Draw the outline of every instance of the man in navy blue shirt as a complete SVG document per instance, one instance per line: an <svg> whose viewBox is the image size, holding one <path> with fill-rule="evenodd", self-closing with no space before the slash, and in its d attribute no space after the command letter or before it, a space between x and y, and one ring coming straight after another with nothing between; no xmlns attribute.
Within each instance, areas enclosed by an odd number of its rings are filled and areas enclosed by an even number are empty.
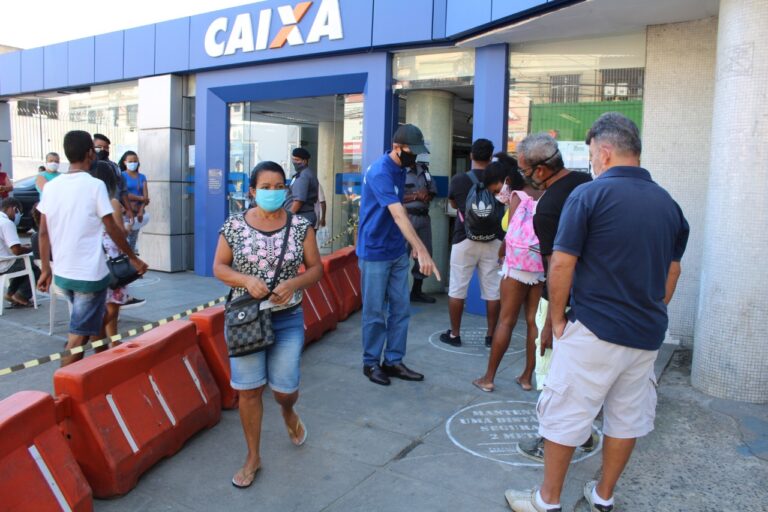
<svg viewBox="0 0 768 512"><path fill-rule="evenodd" d="M363 372L373 383L389 386L391 377L414 381L423 381L423 375L408 368L402 361L405 354L410 308L408 281L409 257L406 242L410 245L423 275L428 276L434 273L439 281L440 275L427 249L413 228L402 202L405 186L405 168L415 166L417 154L428 153L422 133L416 126L407 124L398 128L393 137L393 149L370 166L364 173L362 190L357 250L362 277L363 310L362 315Z"/></svg>
<svg viewBox="0 0 768 512"><path fill-rule="evenodd" d="M654 362L668 326L667 308L681 271L680 262L687 244L689 227L679 206L664 189L652 181L649 171L639 167L641 144L638 127L621 113L603 113L586 135L595 181L577 187L567 199L559 225L548 278L554 345L553 361L538 403L539 433L544 439L544 481L540 489L505 492L513 511L561 510L559 499L574 448L590 435L594 419L603 407L603 466L600 481L587 482L583 494L594 511L613 511L613 490L631 454L637 438L652 432L656 405ZM567 317L564 313L570 293L570 310Z"/></svg>

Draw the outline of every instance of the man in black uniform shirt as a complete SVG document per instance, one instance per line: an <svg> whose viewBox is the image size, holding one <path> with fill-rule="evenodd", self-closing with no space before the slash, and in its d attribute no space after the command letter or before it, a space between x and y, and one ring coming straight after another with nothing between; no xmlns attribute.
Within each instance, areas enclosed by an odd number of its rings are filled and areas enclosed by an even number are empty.
<svg viewBox="0 0 768 512"><path fill-rule="evenodd" d="M519 171L525 180L535 188L544 190L544 194L539 198L533 220L534 229L538 239L545 270L548 270L562 210L567 199L575 188L592 180L589 174L571 171L566 168L556 140L547 133L530 134L517 145L517 151ZM552 347L552 330L548 306L546 283L538 310L545 312L546 320L539 333L540 348L542 356L545 349ZM522 454L539 461L543 461L543 438L538 438L530 443L521 443L517 448ZM595 440L591 437L580 447L584 451L592 451L596 445Z"/></svg>

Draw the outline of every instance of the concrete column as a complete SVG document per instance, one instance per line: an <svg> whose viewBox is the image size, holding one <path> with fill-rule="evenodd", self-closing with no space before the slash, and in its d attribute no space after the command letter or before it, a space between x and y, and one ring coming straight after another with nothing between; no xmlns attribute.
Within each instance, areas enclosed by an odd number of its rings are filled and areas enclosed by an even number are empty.
<svg viewBox="0 0 768 512"><path fill-rule="evenodd" d="M421 90L408 92L406 107L406 122L417 126L421 129L430 152L429 158L430 172L434 178L446 180L450 178L453 140L453 105L454 95L450 92L435 90ZM450 243L448 218L445 214L446 197L434 199L430 206L432 233L433 257L444 281L438 282L432 277L425 281L424 290L428 292L443 292L446 286L449 268L449 253Z"/></svg>
<svg viewBox="0 0 768 512"><path fill-rule="evenodd" d="M183 164L185 160L183 140L184 138L182 104L183 78L175 75L164 75L139 80L138 143L138 152L141 162L141 171L147 176L151 202L147 209L151 219L139 237L138 247L142 257L152 269L170 272L185 270L184 249L186 238L193 236L184 232L182 217L183 210L190 211L184 206Z"/></svg>
<svg viewBox="0 0 768 512"><path fill-rule="evenodd" d="M0 102L0 163L2 163L2 171L7 173L11 177L13 177L12 148L11 141L11 128L10 105L6 102Z"/></svg>
<svg viewBox="0 0 768 512"><path fill-rule="evenodd" d="M768 125L765 121L764 105L768 75L768 11L763 0L721 0L720 4L711 145L710 173L700 297L695 328L692 380L694 386L716 397L759 403L768 402L768 344L765 339L768 314L768 274L763 267L764 252L768 239L763 221L768 211Z"/></svg>
<svg viewBox="0 0 768 512"><path fill-rule="evenodd" d="M343 170L343 120L336 121L323 121L318 124L318 147L315 165L319 181L325 193L326 201L326 225L332 237L342 229L340 223L340 212L336 212L337 208L335 189L335 175ZM332 246L321 250L322 255L332 251Z"/></svg>

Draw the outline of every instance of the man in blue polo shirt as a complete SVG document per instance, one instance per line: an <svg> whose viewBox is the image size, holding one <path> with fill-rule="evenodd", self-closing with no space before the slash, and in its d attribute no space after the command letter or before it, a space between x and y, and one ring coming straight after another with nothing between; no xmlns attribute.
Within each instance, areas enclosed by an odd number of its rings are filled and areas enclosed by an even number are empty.
<svg viewBox="0 0 768 512"><path fill-rule="evenodd" d="M398 128L393 137L393 149L371 165L364 174L363 180L357 250L362 277L363 310L362 315L363 372L373 383L389 386L391 377L414 381L423 381L423 375L408 368L402 361L405 354L410 308L408 281L409 257L406 242L412 247L414 257L418 260L421 274L428 276L434 273L439 281L440 275L427 249L413 228L402 202L405 186L405 168L416 165L416 156L421 153L428 153L422 133L416 126L407 124Z"/></svg>
<svg viewBox="0 0 768 512"><path fill-rule="evenodd" d="M681 269L680 265L690 230L679 206L664 189L652 181L650 173L639 166L641 144L638 127L621 113L604 113L590 129L587 138L595 181L577 187L567 199L559 225L548 280L554 340L553 360L538 403L539 433L544 439L544 481L540 489L505 492L512 511L560 511L560 496L574 448L590 435L594 419L603 407L603 465L600 481L589 481L584 488L584 495L593 511L608 512L613 510L613 490L631 454L636 440L653 430L656 401L654 362L668 326L667 305L672 298ZM564 312L570 292L570 311L566 319Z"/></svg>

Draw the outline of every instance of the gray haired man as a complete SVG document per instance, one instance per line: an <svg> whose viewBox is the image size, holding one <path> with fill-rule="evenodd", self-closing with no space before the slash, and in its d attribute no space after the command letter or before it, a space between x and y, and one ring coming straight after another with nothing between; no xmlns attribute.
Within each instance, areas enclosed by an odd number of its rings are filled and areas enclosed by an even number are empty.
<svg viewBox="0 0 768 512"><path fill-rule="evenodd" d="M615 486L629 459L637 439L653 430L656 401L654 362L668 326L667 306L674 293L690 229L679 206L664 189L652 181L650 173L639 166L641 147L638 126L619 113L605 113L596 121L586 136L595 180L574 190L565 203L556 237L548 277L554 350L551 367L538 403L539 434L544 437L544 480L541 488L504 493L511 509L518 512L561 511L560 497L573 451L590 435L594 419L602 407L604 439L601 479L586 483L583 494L593 511L612 512ZM566 318L565 309L570 295L570 309Z"/></svg>

